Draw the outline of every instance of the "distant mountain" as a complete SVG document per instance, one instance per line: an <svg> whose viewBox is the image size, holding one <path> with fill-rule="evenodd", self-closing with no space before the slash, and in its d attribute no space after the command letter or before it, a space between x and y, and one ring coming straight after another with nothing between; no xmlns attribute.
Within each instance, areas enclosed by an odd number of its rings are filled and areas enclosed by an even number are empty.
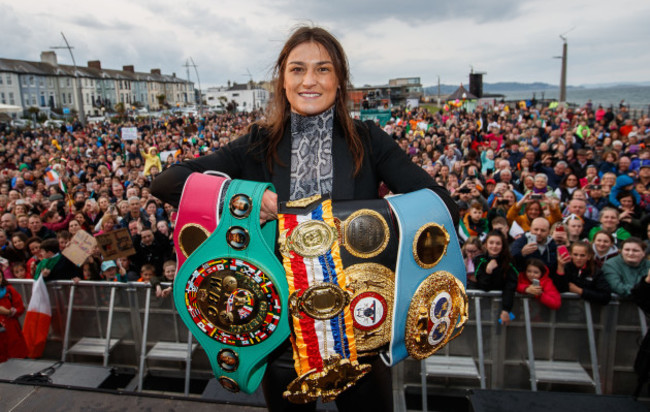
<svg viewBox="0 0 650 412"><path fill-rule="evenodd" d="M541 82L528 83L510 82L499 82L495 83L483 83L483 89L484 93L493 93L497 94L505 92L526 91L534 91L557 90L559 86ZM587 84L576 86L567 86L567 89L589 89L612 88L629 87L646 86L650 86L650 82L617 82L615 83ZM440 84L440 94L445 95L452 94L460 85L452 85ZM432 95L434 96L438 94L438 86L429 86L423 88L425 95ZM468 84L463 84L466 89L470 89Z"/></svg>

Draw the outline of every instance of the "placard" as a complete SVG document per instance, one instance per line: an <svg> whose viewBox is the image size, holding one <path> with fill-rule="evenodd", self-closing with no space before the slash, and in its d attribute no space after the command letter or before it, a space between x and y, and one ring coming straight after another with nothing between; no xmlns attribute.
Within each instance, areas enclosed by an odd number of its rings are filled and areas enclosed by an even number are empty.
<svg viewBox="0 0 650 412"><path fill-rule="evenodd" d="M121 131L122 140L137 140L138 136L137 128L135 127L123 127L122 126Z"/></svg>
<svg viewBox="0 0 650 412"><path fill-rule="evenodd" d="M133 244L130 234L127 228L122 228L95 236L102 255L105 260L113 260L120 257L130 256L136 253Z"/></svg>
<svg viewBox="0 0 650 412"><path fill-rule="evenodd" d="M71 240L69 244L61 253L72 262L76 265L80 267L88 257L92 254L92 249L98 244L95 238L84 230L79 230Z"/></svg>

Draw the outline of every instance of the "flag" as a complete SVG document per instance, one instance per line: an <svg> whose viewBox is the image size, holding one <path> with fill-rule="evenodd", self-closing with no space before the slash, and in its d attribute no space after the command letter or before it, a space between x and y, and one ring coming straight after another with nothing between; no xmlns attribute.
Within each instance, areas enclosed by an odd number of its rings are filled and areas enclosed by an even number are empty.
<svg viewBox="0 0 650 412"><path fill-rule="evenodd" d="M42 275L33 283L32 294L28 307L23 326L23 334L27 345L29 358L38 358L42 356L49 332L51 317L51 308L49 296Z"/></svg>
<svg viewBox="0 0 650 412"><path fill-rule="evenodd" d="M50 169L45 172L44 179L47 187L54 185L59 184L61 180L58 174L55 170L50 168Z"/></svg>

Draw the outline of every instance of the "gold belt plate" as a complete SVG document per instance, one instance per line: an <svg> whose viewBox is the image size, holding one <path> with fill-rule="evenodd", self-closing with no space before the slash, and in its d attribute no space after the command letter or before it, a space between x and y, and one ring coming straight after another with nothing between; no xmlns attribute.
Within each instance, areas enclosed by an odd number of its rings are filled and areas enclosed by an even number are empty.
<svg viewBox="0 0 650 412"><path fill-rule="evenodd" d="M347 280L347 289L353 293L350 305L350 311L352 315L356 346L359 352L365 352L374 350L386 344L390 341L393 314L394 296L394 273L385 266L375 263L363 263L350 266L345 269Z"/></svg>
<svg viewBox="0 0 650 412"><path fill-rule="evenodd" d="M310 258L319 257L331 249L334 243L338 238L338 232L336 228L330 226L323 221L311 220L299 224L288 235L288 230L283 231L279 236L280 250L283 255L290 257L290 250L303 257Z"/></svg>
<svg viewBox="0 0 650 412"><path fill-rule="evenodd" d="M302 313L313 319L324 320L333 318L341 313L350 302L350 294L337 285L330 283L318 283L307 288L304 292L298 291L294 292L289 298L289 306L292 316L302 319Z"/></svg>
<svg viewBox="0 0 650 412"><path fill-rule="evenodd" d="M298 377L287 386L287 391L284 392L283 396L293 403L301 404L316 401L320 396L324 403L332 401L344 391L352 386L362 377L370 371L371 366L367 364L359 364L358 361L351 361L348 359L343 359L338 355L335 355L323 361L325 365L321 371L312 370Z"/></svg>
<svg viewBox="0 0 650 412"><path fill-rule="evenodd" d="M427 358L441 348L448 342L460 334L468 318L468 302L463 285L451 273L444 271L439 271L430 275L420 284L411 301L405 328L405 344L408 354L415 359L420 360Z"/></svg>

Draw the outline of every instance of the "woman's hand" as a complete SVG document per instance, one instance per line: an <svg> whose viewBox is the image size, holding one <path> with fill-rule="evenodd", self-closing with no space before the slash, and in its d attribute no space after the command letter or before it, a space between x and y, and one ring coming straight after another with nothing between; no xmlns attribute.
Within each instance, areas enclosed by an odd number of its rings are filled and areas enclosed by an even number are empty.
<svg viewBox="0 0 650 412"><path fill-rule="evenodd" d="M277 210L278 212L277 203L277 194L267 189L263 195L261 208L260 213L260 225L263 225L265 222L277 219Z"/></svg>
<svg viewBox="0 0 650 412"><path fill-rule="evenodd" d="M494 270L498 267L498 263L496 259L493 259L487 264L486 269L486 273L488 274L492 274Z"/></svg>
<svg viewBox="0 0 650 412"><path fill-rule="evenodd" d="M500 317L501 323L506 326L511 322L509 321L511 321L509 312L502 310Z"/></svg>

